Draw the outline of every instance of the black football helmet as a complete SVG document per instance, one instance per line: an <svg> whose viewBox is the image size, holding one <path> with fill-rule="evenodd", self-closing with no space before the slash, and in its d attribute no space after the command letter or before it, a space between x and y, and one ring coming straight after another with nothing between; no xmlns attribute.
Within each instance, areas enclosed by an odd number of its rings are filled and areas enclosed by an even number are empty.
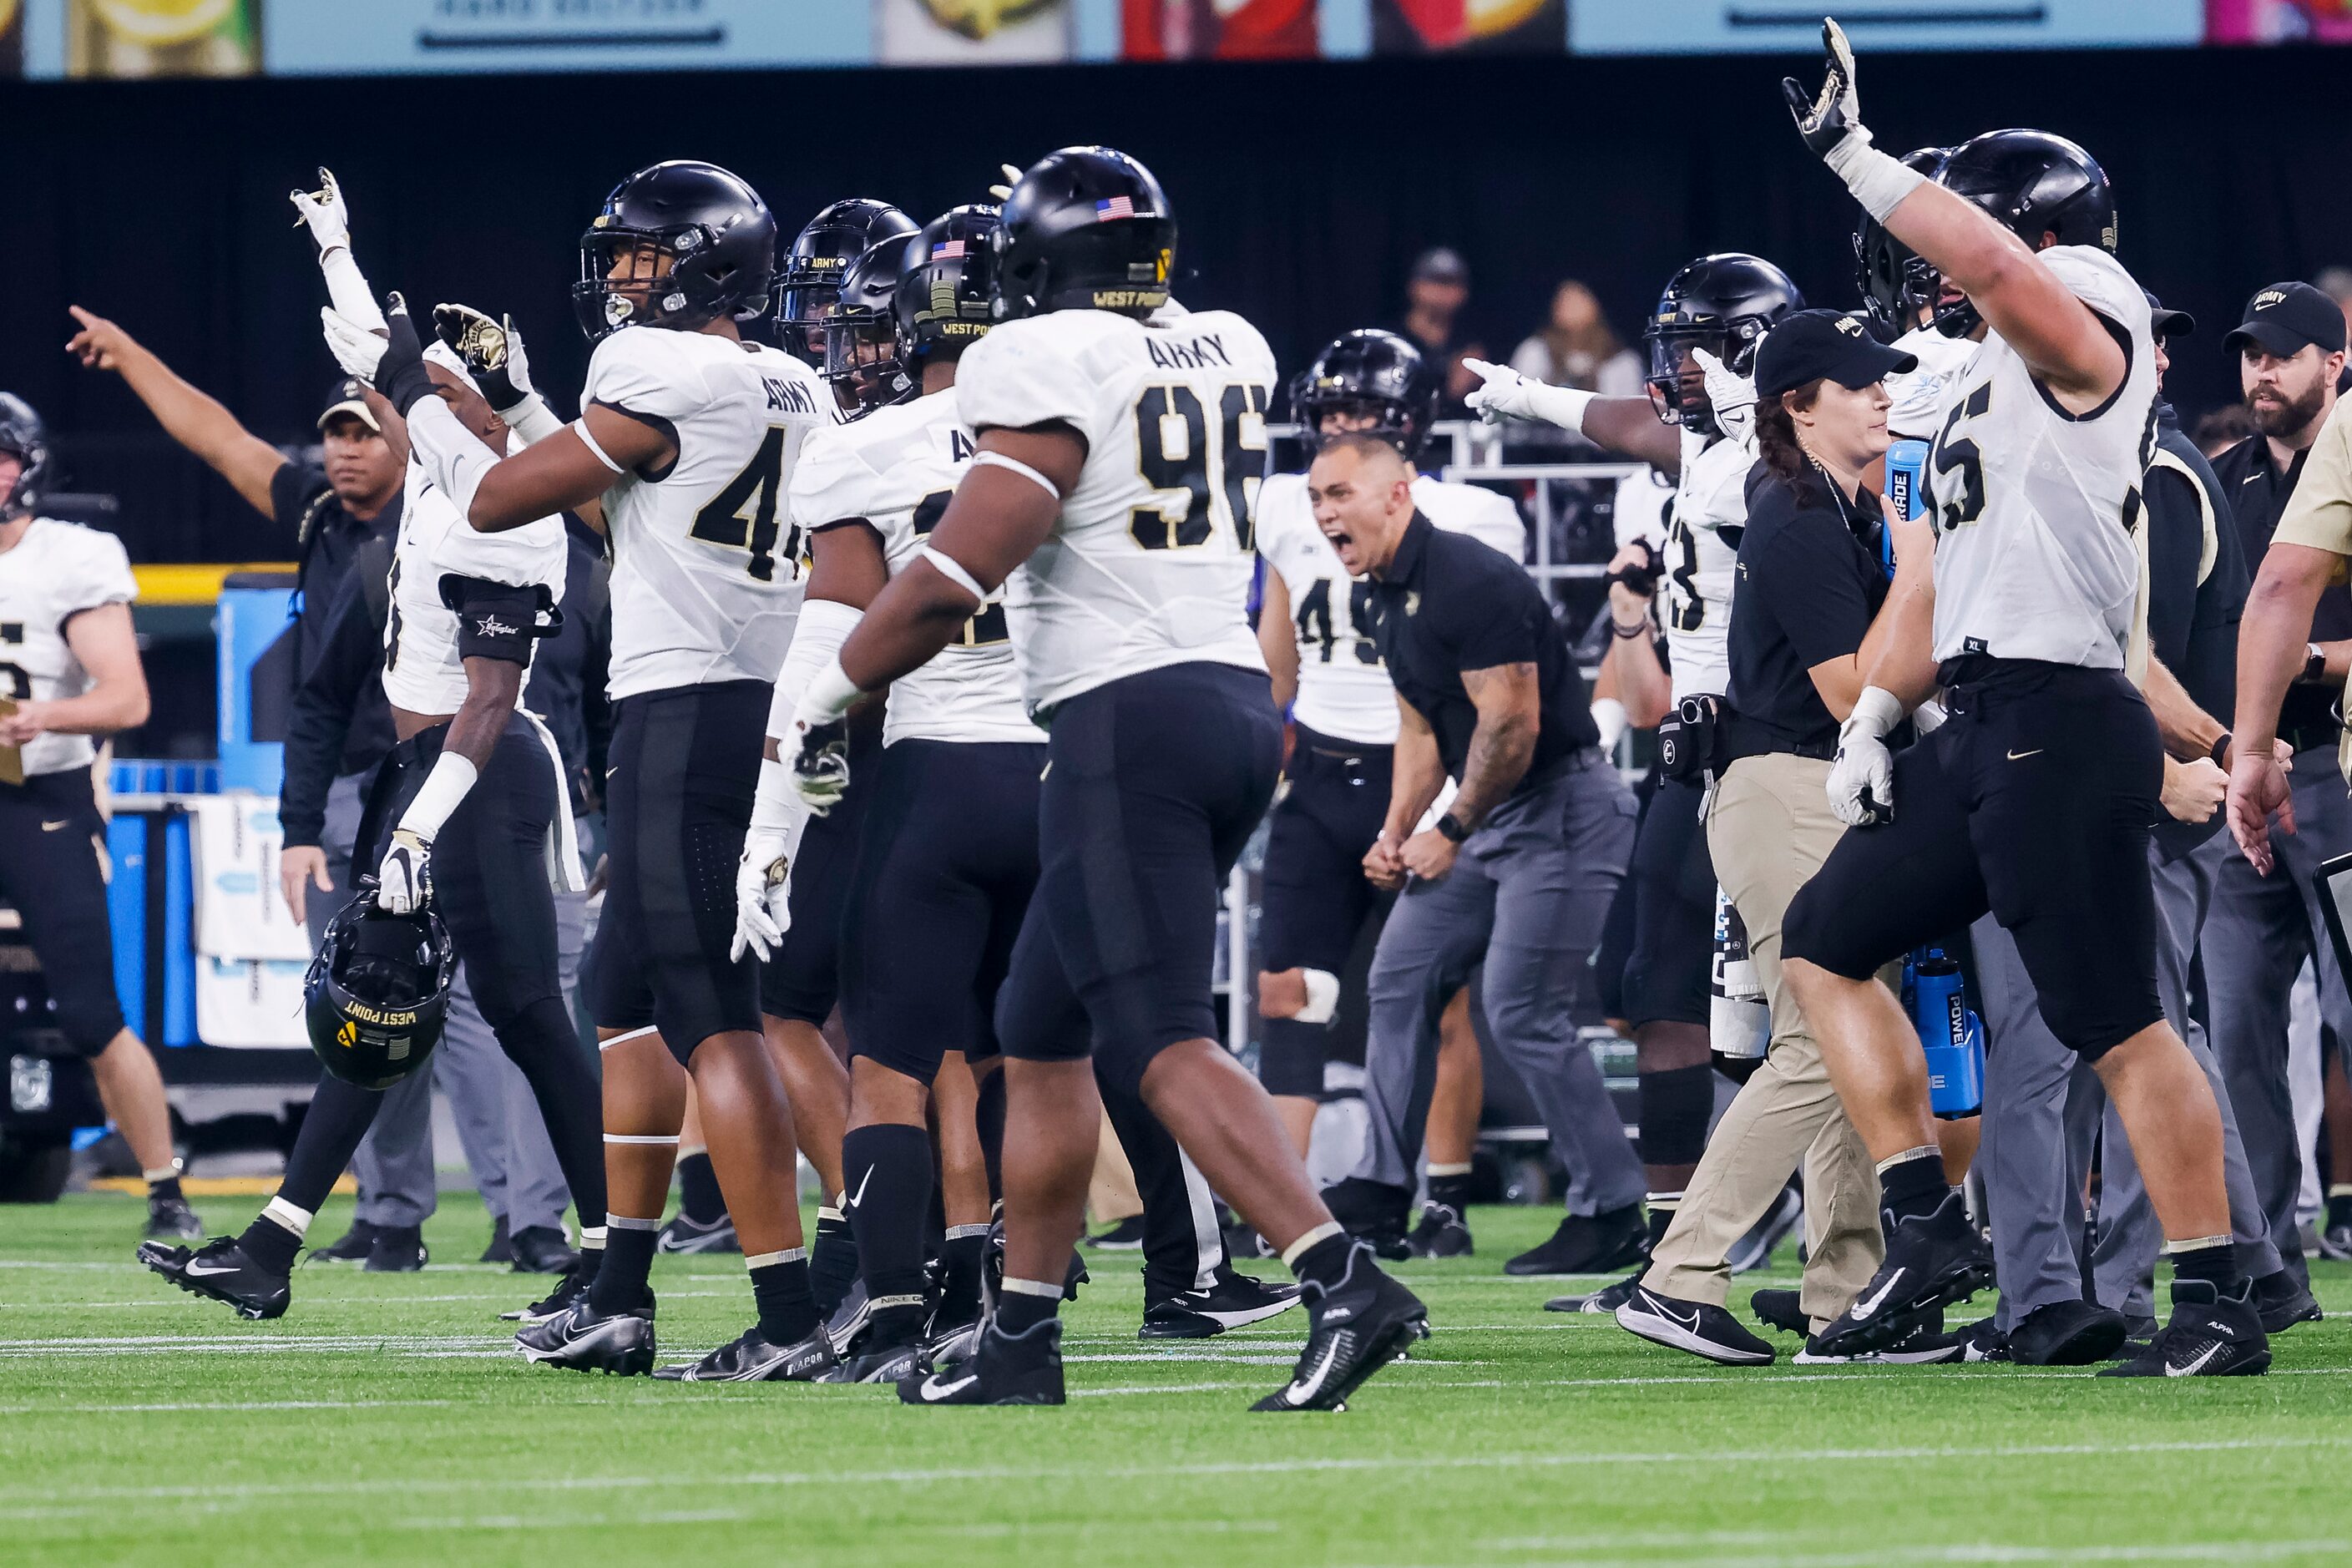
<svg viewBox="0 0 2352 1568"><path fill-rule="evenodd" d="M581 241L582 276L572 289L576 318L592 341L625 323L694 331L724 315L740 321L756 321L765 311L774 268L775 223L765 203L747 183L717 165L695 161L670 161L638 171L614 188Z"/></svg>
<svg viewBox="0 0 2352 1568"><path fill-rule="evenodd" d="M1142 319L1167 303L1178 228L1157 177L1137 160L1114 149L1093 145L1065 148L1049 154L1024 172L1004 204L995 242L998 272L994 310L996 320L1018 319L1066 309L1099 309Z"/></svg>
<svg viewBox="0 0 2352 1568"><path fill-rule="evenodd" d="M1366 329L1348 332L1328 344L1292 385L1292 407L1310 450L1320 446L1323 418L1335 413L1372 420L1361 429L1394 445L1409 460L1419 460L1439 411L1440 389L1420 350L1402 336L1384 330Z"/></svg>
<svg viewBox="0 0 2352 1568"><path fill-rule="evenodd" d="M306 1025L310 1045L328 1072L365 1089L384 1089L423 1068L442 1036L457 961L446 928L430 906L409 916L394 915L377 908L374 879L360 879L355 897L330 921L306 978Z"/></svg>
<svg viewBox="0 0 2352 1568"><path fill-rule="evenodd" d="M931 221L902 250L903 268L892 304L900 362L917 381L925 363L957 357L992 326L995 279L994 237L1002 219L997 206L976 204L957 206Z"/></svg>
<svg viewBox="0 0 2352 1568"><path fill-rule="evenodd" d="M1860 218L1853 238L1856 259L1856 287L1873 330L1884 341L1891 342L1918 326L1920 310L1934 308L1941 281L1936 268L1891 235L1881 223L1865 212ZM1906 166L1933 180L1949 149L1927 146L1909 153L1900 160Z"/></svg>
<svg viewBox="0 0 2352 1568"><path fill-rule="evenodd" d="M32 514L43 499L51 469L51 454L45 422L26 401L14 394L0 392L0 452L15 456L21 464L21 471L5 500L0 502L0 521L12 521Z"/></svg>
<svg viewBox="0 0 2352 1568"><path fill-rule="evenodd" d="M1692 348L1704 348L1737 374L1751 374L1756 349L1766 331L1785 316L1806 308L1801 293L1782 268L1756 256L1734 252L1704 256L1685 266L1669 279L1644 334L1651 357L1647 384L1661 420L1711 435L1718 432L1704 390L1701 369L1690 356Z"/></svg>
<svg viewBox="0 0 2352 1568"><path fill-rule="evenodd" d="M2117 217L2112 187L2102 167L2084 149L2066 138L2031 129L2011 129L1984 133L1951 151L1936 175L1937 183L1980 207L2037 251L2046 235L2057 244L2093 246L2113 254L2117 248ZM1935 321L1938 331L1953 338L1968 337L1980 320L1972 304L1960 298L1938 309Z"/></svg>
<svg viewBox="0 0 2352 1568"><path fill-rule="evenodd" d="M908 374L898 344L894 303L911 239L902 236L883 239L855 260L841 277L833 308L823 322L824 375L834 389L836 399L851 419L917 395L916 384Z"/></svg>
<svg viewBox="0 0 2352 1568"><path fill-rule="evenodd" d="M859 197L835 201L823 209L803 226L777 268L774 311L778 346L820 370L824 365L824 321L835 307L845 273L854 262L883 240L912 235L918 226L900 209L877 198Z"/></svg>

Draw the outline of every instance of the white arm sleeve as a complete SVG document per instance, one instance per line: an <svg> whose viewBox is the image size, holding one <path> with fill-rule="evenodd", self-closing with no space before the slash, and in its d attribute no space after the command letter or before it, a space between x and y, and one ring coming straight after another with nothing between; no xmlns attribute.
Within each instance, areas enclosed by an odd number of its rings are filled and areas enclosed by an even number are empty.
<svg viewBox="0 0 2352 1568"><path fill-rule="evenodd" d="M430 479L445 492L462 516L469 516L474 495L490 468L499 460L482 442L464 427L442 398L427 396L413 405L406 423L414 454Z"/></svg>
<svg viewBox="0 0 2352 1568"><path fill-rule="evenodd" d="M339 246L321 254L319 261L333 307L346 317L367 330L383 331L387 325L371 289L347 246Z"/></svg>
<svg viewBox="0 0 2352 1568"><path fill-rule="evenodd" d="M863 610L835 601L812 598L803 602L784 660L775 683L766 733L780 740L791 735L793 720L803 696L818 674L835 663L841 647L863 616Z"/></svg>
<svg viewBox="0 0 2352 1568"><path fill-rule="evenodd" d="M534 392L500 416L523 447L532 445L559 432L565 427L565 422L552 411L542 397Z"/></svg>

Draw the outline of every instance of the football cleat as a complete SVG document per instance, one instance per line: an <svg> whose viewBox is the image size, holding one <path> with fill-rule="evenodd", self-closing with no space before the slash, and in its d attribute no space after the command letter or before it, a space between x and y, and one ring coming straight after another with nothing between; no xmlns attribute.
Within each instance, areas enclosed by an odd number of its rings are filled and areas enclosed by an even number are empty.
<svg viewBox="0 0 2352 1568"><path fill-rule="evenodd" d="M1913 1321L1893 1344L1883 1350L1858 1353L1834 1353L1821 1347L1817 1337L1809 1336L1805 1346L1792 1358L1793 1363L1806 1365L1861 1363L1934 1364L1966 1360L1964 1345L1954 1342L1956 1336L1944 1335L1942 1310L1936 1309Z"/></svg>
<svg viewBox="0 0 2352 1568"><path fill-rule="evenodd" d="M1556 1297L1545 1301L1544 1310L1549 1311L1587 1314L1612 1314L1633 1297L1648 1268L1646 1263L1618 1281L1596 1292Z"/></svg>
<svg viewBox="0 0 2352 1568"><path fill-rule="evenodd" d="M740 1253L741 1247L731 1215L724 1215L707 1225L694 1220L682 1213L667 1223L657 1235L656 1252L676 1254Z"/></svg>
<svg viewBox="0 0 2352 1568"><path fill-rule="evenodd" d="M2319 1231L2315 1250L2323 1257L2333 1261L2352 1261L2352 1222L2332 1220Z"/></svg>
<svg viewBox="0 0 2352 1568"><path fill-rule="evenodd" d="M1405 1230L1412 1195L1404 1188L1351 1176L1323 1189L1320 1195L1334 1219L1354 1237L1369 1245L1381 1258L1397 1260L1411 1256Z"/></svg>
<svg viewBox="0 0 2352 1568"><path fill-rule="evenodd" d="M1298 1305L1302 1298L1297 1285L1270 1284L1232 1269L1229 1265L1221 1268L1214 1285L1205 1289L1190 1289L1148 1303L1138 1336L1141 1339L1201 1339L1276 1316Z"/></svg>
<svg viewBox="0 0 2352 1568"><path fill-rule="evenodd" d="M362 1268L368 1272L419 1272L430 1258L418 1226L383 1226L378 1228Z"/></svg>
<svg viewBox="0 0 2352 1568"><path fill-rule="evenodd" d="M1508 1259L1504 1266L1506 1274L1521 1277L1559 1274L1610 1274L1642 1264L1648 1255L1647 1226L1638 1205L1629 1205L1620 1209L1591 1216L1565 1215L1552 1237L1540 1245Z"/></svg>
<svg viewBox="0 0 2352 1568"><path fill-rule="evenodd" d="M1777 1246L1802 1224L1804 1212L1802 1199L1794 1188L1785 1186L1766 1214L1727 1251L1726 1261L1729 1273L1736 1276L1766 1268Z"/></svg>
<svg viewBox="0 0 2352 1568"><path fill-rule="evenodd" d="M151 1197L144 1237L151 1240L194 1243L204 1239L205 1234L201 1220L184 1199L173 1197Z"/></svg>
<svg viewBox="0 0 2352 1568"><path fill-rule="evenodd" d="M2273 1359L2249 1281L2242 1281L2235 1294L2223 1297L2210 1281L2176 1279L2171 1285L2173 1317L2144 1352L2134 1359L2104 1368L2099 1377L2159 1377L2259 1375L2267 1370Z"/></svg>
<svg viewBox="0 0 2352 1568"><path fill-rule="evenodd" d="M1671 1298L1637 1285L1631 1298L1613 1313L1619 1325L1638 1337L1726 1365L1769 1364L1776 1357L1775 1348L1746 1329L1724 1306Z"/></svg>
<svg viewBox="0 0 2352 1568"><path fill-rule="evenodd" d="M1439 1258L1473 1256L1475 1241L1464 1216L1451 1205L1433 1203L1424 1205L1419 1221L1406 1240L1410 1256L1422 1258Z"/></svg>
<svg viewBox="0 0 2352 1568"><path fill-rule="evenodd" d="M991 1324L982 1331L971 1358L898 1382L898 1390L902 1404L984 1405L1063 1405L1066 1401L1060 1345L1061 1323L1050 1318L1034 1325L1018 1339Z"/></svg>
<svg viewBox="0 0 2352 1568"><path fill-rule="evenodd" d="M478 1262L485 1264L511 1264L514 1260L509 1222L505 1216L496 1216L491 1237Z"/></svg>
<svg viewBox="0 0 2352 1568"><path fill-rule="evenodd" d="M1801 1290L1766 1289L1754 1291L1750 1298L1751 1313L1761 1322L1778 1331L1809 1338L1811 1331L1811 1317L1802 1310Z"/></svg>
<svg viewBox="0 0 2352 1568"><path fill-rule="evenodd" d="M1085 1239L1083 1245L1089 1249L1115 1251L1139 1251L1144 1246L1146 1226L1143 1217L1139 1213L1118 1221L1108 1229Z"/></svg>
<svg viewBox="0 0 2352 1568"><path fill-rule="evenodd" d="M846 1360L838 1362L818 1381L846 1384L895 1384L923 1377L930 1372L934 1362L921 1344L898 1344L865 1350Z"/></svg>
<svg viewBox="0 0 2352 1568"><path fill-rule="evenodd" d="M1906 1348L1918 1352L1948 1345L1951 1354L1933 1358L1919 1356L1913 1359L1931 1359L1958 1363L2007 1363L2011 1358L2008 1335L1998 1328L1996 1315L1989 1314L1949 1332L1927 1336L1924 1340L1904 1342Z"/></svg>
<svg viewBox="0 0 2352 1568"><path fill-rule="evenodd" d="M1993 1283L1993 1266L1989 1245L1967 1215L1961 1195L1954 1191L1932 1212L1888 1225L1885 1259L1855 1300L1817 1337L1823 1353L1844 1356L1888 1348L1909 1331L1912 1321L1928 1310L1963 1300Z"/></svg>
<svg viewBox="0 0 2352 1568"><path fill-rule="evenodd" d="M656 1368L651 1375L657 1380L698 1383L806 1382L823 1381L837 1364L832 1343L821 1328L792 1345L777 1345L754 1326L733 1341L720 1346L693 1363Z"/></svg>
<svg viewBox="0 0 2352 1568"><path fill-rule="evenodd" d="M2277 1334L2303 1322L2322 1321L2326 1315L2308 1287L2292 1269L2283 1268L2252 1282L2252 1299L2266 1334Z"/></svg>
<svg viewBox="0 0 2352 1568"><path fill-rule="evenodd" d="M242 1317L257 1321L278 1318L291 1301L289 1276L268 1271L245 1254L236 1237L214 1237L196 1250L154 1241L142 1242L136 1251L139 1261L184 1290L228 1304Z"/></svg>
<svg viewBox="0 0 2352 1568"><path fill-rule="evenodd" d="M843 1300L824 1327L833 1342L837 1356L846 1358L871 1324L873 1313L869 1293L862 1277L854 1280Z"/></svg>
<svg viewBox="0 0 2352 1568"><path fill-rule="evenodd" d="M1260 1412L1343 1409L1349 1394L1368 1378L1430 1333L1425 1306L1412 1291L1377 1268L1370 1247L1360 1242L1350 1251L1346 1270L1338 1287L1326 1289L1310 1280L1301 1285L1311 1320L1309 1335L1287 1383L1250 1407Z"/></svg>
<svg viewBox="0 0 2352 1568"><path fill-rule="evenodd" d="M364 1263L373 1249L379 1228L373 1222L355 1220L344 1235L327 1246L310 1250L305 1256L305 1263Z"/></svg>
<svg viewBox="0 0 2352 1568"><path fill-rule="evenodd" d="M569 1244L562 1229L551 1226L528 1226L512 1234L508 1243L509 1266L516 1272L554 1275L568 1273L580 1263L580 1256Z"/></svg>
<svg viewBox="0 0 2352 1568"><path fill-rule="evenodd" d="M630 1311L607 1315L595 1314L584 1298L561 1314L525 1327L514 1337L526 1360L581 1371L600 1371L620 1375L642 1375L652 1372L657 1352L652 1304Z"/></svg>
<svg viewBox="0 0 2352 1568"><path fill-rule="evenodd" d="M524 1308L499 1314L502 1321L535 1325L562 1315L584 1299L593 1279L597 1258L587 1258L566 1272L555 1288L544 1298Z"/></svg>
<svg viewBox="0 0 2352 1568"><path fill-rule="evenodd" d="M944 1365L968 1358L974 1352L980 1333L985 1325L985 1317L974 1316L967 1320L943 1322L935 1320L928 1331L922 1346L926 1360L936 1365Z"/></svg>
<svg viewBox="0 0 2352 1568"><path fill-rule="evenodd" d="M2080 1299L2054 1300L2032 1310L2009 1330L2003 1339L2001 1359L2022 1365L2085 1365L2112 1359L2126 1337L2126 1321L2119 1311Z"/></svg>

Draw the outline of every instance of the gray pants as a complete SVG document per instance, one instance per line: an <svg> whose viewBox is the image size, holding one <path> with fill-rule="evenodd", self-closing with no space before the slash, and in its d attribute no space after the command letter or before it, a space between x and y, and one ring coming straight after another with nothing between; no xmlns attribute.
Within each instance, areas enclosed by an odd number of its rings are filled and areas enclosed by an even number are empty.
<svg viewBox="0 0 2352 1568"><path fill-rule="evenodd" d="M1574 1014L1610 904L1630 858L1635 823L1635 804L1610 764L1590 752L1539 786L1497 808L1463 846L1452 871L1435 881L1412 880L1400 896L1381 932L1370 974L1365 1095L1370 1132L1352 1174L1394 1186L1414 1186L1435 1072L1439 1020L1445 1004L1484 960L1484 1006L1496 1046L1524 1080L1550 1134L1553 1152L1569 1173L1568 1211L1586 1216L1637 1204L1644 1193L1643 1174L1591 1055L1580 1040Z"/></svg>
<svg viewBox="0 0 2352 1568"><path fill-rule="evenodd" d="M2094 1149L2103 1131L2102 1191L2091 1261L2096 1299L2137 1321L2154 1317L2151 1279L2163 1238L2120 1120L2093 1068L2060 1044L2043 1023L2014 941L1987 915L1971 931L1979 982L1988 1010L1989 1058L1978 1168L1986 1184L2000 1291L1997 1323L2004 1331L2043 1305L2083 1298L2084 1195ZM2190 968L2210 898L2216 845L2234 855L2225 833L2179 861L2150 853L2158 922L2157 974L2161 1005L2211 1084L2223 1121L2225 1176L2240 1267L2255 1278L2282 1267L2272 1246L2228 1092L2210 1044L2188 1010Z"/></svg>
<svg viewBox="0 0 2352 1568"><path fill-rule="evenodd" d="M2288 998L2305 958L2315 963L2323 1023L2352 1066L2352 1001L2319 910L2312 878L2320 862L2352 849L2352 806L2332 747L2308 747L2297 753L2290 778L2297 832L2271 836L2277 864L2268 878L2257 875L2224 837L2204 847L2217 866L2211 908L2202 936L2203 969L2210 995L2213 1043L2243 1135L2257 1192L2279 1252L2301 1276L2305 1268L2295 1218L2305 1152L2297 1137L2288 1068Z"/></svg>

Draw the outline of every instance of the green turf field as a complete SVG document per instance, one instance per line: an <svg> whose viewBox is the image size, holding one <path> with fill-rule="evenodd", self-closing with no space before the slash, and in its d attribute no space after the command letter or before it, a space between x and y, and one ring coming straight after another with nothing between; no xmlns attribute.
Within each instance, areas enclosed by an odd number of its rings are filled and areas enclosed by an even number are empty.
<svg viewBox="0 0 2352 1568"><path fill-rule="evenodd" d="M2095 1383L2081 1373L1994 1367L1723 1370L1633 1340L1605 1320L1540 1313L1558 1282L1505 1280L1498 1259L1546 1234L1549 1215L1520 1208L1477 1211L1480 1258L1402 1268L1431 1306L1435 1337L1335 1415L1256 1416L1244 1406L1281 1380L1300 1331L1238 1332L1188 1349L1139 1345L1136 1264L1094 1257L1097 1279L1068 1319L1072 1405L1064 1410L904 1410L887 1388L682 1387L528 1368L511 1354L495 1312L535 1295L531 1280L472 1263L488 1228L476 1202L450 1201L427 1232L437 1262L421 1276L383 1277L324 1267L298 1271L289 1315L258 1325L171 1289L129 1260L142 1211L135 1199L96 1194L45 1209L0 1209L0 1564L390 1563L457 1564L987 1563L1707 1564L2352 1563L2352 1267L2317 1267L2329 1320L2282 1337L2273 1376L2239 1382ZM741 1327L749 1294L732 1260L679 1259L656 1268L665 1349L699 1352ZM255 1200L210 1198L201 1207L216 1228L243 1223ZM319 1219L321 1240L341 1233L350 1207L340 1199Z"/></svg>

